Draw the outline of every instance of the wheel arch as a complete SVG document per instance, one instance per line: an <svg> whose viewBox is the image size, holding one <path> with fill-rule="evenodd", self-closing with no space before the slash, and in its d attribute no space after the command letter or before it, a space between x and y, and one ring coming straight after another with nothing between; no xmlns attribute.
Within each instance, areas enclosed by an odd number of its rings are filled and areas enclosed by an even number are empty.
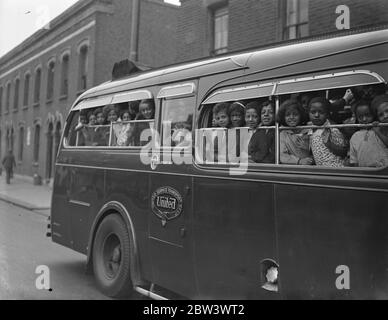
<svg viewBox="0 0 388 320"><path fill-rule="evenodd" d="M112 214L119 214L125 223L130 236L131 252L130 253L133 258L130 263L131 273L132 282L135 287L141 284L140 269L138 250L134 225L130 215L128 211L123 204L117 201L111 201L107 203L100 209L93 222L89 236L88 242L87 253L87 265L86 263L87 272L92 272L92 265L93 261L92 257L93 251L93 245L96 233L102 221L108 216Z"/></svg>

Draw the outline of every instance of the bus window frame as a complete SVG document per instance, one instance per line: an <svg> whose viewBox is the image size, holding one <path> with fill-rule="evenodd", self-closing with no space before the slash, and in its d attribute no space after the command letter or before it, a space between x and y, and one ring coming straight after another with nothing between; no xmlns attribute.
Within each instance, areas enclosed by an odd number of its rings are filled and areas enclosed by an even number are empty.
<svg viewBox="0 0 388 320"><path fill-rule="evenodd" d="M100 97L88 99L87 99L80 101L76 106L71 109L72 112L84 110L89 110L87 109L102 107L108 105L112 103L113 97L111 96L104 96Z"/></svg>
<svg viewBox="0 0 388 320"><path fill-rule="evenodd" d="M211 94L205 99L201 105L202 106L210 104L214 104L227 101L235 101L249 99L256 99L264 97L271 97L275 91L276 83L274 82L268 82L270 83L256 84L246 86L229 88L215 91L215 92ZM244 91L248 92L252 94L247 97L243 98L234 98L228 99L228 96L237 93L241 93ZM266 89L271 94L265 94L267 93ZM258 96L256 92L260 93Z"/></svg>
<svg viewBox="0 0 388 320"><path fill-rule="evenodd" d="M325 91L340 88L383 84L388 85L387 81L377 73L367 70L353 70L341 72L324 74L308 77L292 78L281 80L276 80L267 83L273 83L273 89L272 94L267 98L275 102L275 112L276 116L280 107L280 98L285 95L304 92ZM260 172L289 173L321 175L329 174L332 175L344 176L361 177L380 178L388 175L388 166L382 167L354 167L348 166L339 168L311 165L293 165L280 163L280 124L276 121L274 126L275 132L275 163L255 163L249 162L247 170L249 173ZM305 91L293 91L279 94L279 83L286 83L291 85L303 81L311 81L323 79L331 79L334 77L350 75L356 75L359 74L369 74L380 81L372 83L358 83L348 84L341 86L316 88L312 89L307 87ZM200 106L200 112L195 130L200 129L199 126L203 124L203 107L214 102L209 99L217 93L238 91L239 88L245 88L247 87L234 85L229 88L220 90L215 90L207 96ZM208 163L198 163L195 153L193 157L193 162L199 169L208 170L224 171L236 166L236 163L220 163L216 162ZM343 127L351 127L351 124L342 124ZM223 100L222 102L237 101L235 100ZM378 173L383 172L382 174L369 175L371 173ZM252 99L250 98L241 98L241 100ZM259 99L264 97L260 96L254 99ZM333 127L342 127L338 124ZM196 147L193 151L196 152Z"/></svg>
<svg viewBox="0 0 388 320"><path fill-rule="evenodd" d="M158 138L159 139L155 139L156 152L175 152L175 146L162 146L163 128L162 124L163 122L163 112L165 101L171 100L175 100L193 97L193 114L191 135L192 137L191 146L187 146L179 147L179 152L190 150L192 147L194 142L195 113L197 98L196 91L197 93L197 83L192 81L174 85L162 87L159 92L157 96L160 105L158 117L157 132L159 133ZM170 95L162 94L163 90L168 92L170 90L180 89L183 88L189 88L191 91L186 91L182 90L181 94L175 93Z"/></svg>
<svg viewBox="0 0 388 320"><path fill-rule="evenodd" d="M153 99L153 96L151 91L144 89L140 90L138 90L122 92L114 94L112 100L111 104L115 104L122 103L137 101L149 99Z"/></svg>
<svg viewBox="0 0 388 320"><path fill-rule="evenodd" d="M146 99L153 99L155 103L154 97L151 91L146 89L140 89L142 90L137 90L115 93L109 96L105 96L89 99L83 100L71 109L68 119L70 119L72 113L80 112L83 110L94 108L103 108L107 105L117 103L122 103L134 101L140 101L138 100L121 100L121 96L140 97ZM117 123L123 123L118 121L105 125L101 126L110 126L110 131L109 142L107 146L69 146L67 136L69 132L65 130L66 135L64 136L63 145L64 149L100 150L103 149L116 150L114 149L125 150L131 151L129 150L137 151L143 148L145 146L113 146L112 143L113 125ZM154 122L154 129L156 122L155 116L153 120L132 120L127 122L139 123L140 122ZM100 105L96 103L102 101L107 104ZM86 107L82 106L86 103ZM78 132L77 134L77 142L78 140ZM156 108L156 102L155 104L155 110ZM117 99L115 102L115 98Z"/></svg>
<svg viewBox="0 0 388 320"><path fill-rule="evenodd" d="M187 83L182 83L180 84L162 87L159 91L156 98L160 100L167 99L173 99L187 96L191 96L196 94L196 84L193 82L185 82Z"/></svg>
<svg viewBox="0 0 388 320"><path fill-rule="evenodd" d="M296 93L316 91L330 90L334 89L352 87L364 85L375 85L383 83L386 83L386 80L381 76L375 72L370 71L366 70L350 70L352 71L347 71L328 74L322 74L314 76L303 77L297 78L292 78L278 81L276 84L276 89L273 95L283 95ZM320 87L312 88L304 90L290 90L282 91L284 87L291 87L296 84L307 82L327 80L343 77L348 77L357 76L360 75L368 75L377 81L372 81L367 83L363 82L357 82L347 83L339 85L335 85Z"/></svg>

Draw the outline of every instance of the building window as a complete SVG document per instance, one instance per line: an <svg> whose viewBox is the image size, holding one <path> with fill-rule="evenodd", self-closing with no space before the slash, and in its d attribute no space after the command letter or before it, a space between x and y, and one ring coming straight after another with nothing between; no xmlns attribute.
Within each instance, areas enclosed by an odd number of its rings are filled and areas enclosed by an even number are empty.
<svg viewBox="0 0 388 320"><path fill-rule="evenodd" d="M24 143L24 127L20 127L19 132L19 145L18 160L21 162L23 159Z"/></svg>
<svg viewBox="0 0 388 320"><path fill-rule="evenodd" d="M39 156L40 138L40 126L38 123L35 127L34 143L33 156L34 161L36 164L39 160Z"/></svg>
<svg viewBox="0 0 388 320"><path fill-rule="evenodd" d="M89 46L85 45L80 48L79 57L79 67L78 86L78 91L82 91L86 90L87 86L87 74L88 54L88 47Z"/></svg>
<svg viewBox="0 0 388 320"><path fill-rule="evenodd" d="M309 32L308 19L308 12L309 0L286 0L285 7L285 22L283 32L283 39L287 40L288 39L294 39L308 36Z"/></svg>
<svg viewBox="0 0 388 320"><path fill-rule="evenodd" d="M228 7L223 7L213 11L213 49L213 54L220 54L224 53L228 51L227 46L228 48L228 28L229 12Z"/></svg>
<svg viewBox="0 0 388 320"><path fill-rule="evenodd" d="M49 63L48 68L47 87L47 92L46 97L48 101L51 101L53 99L54 85L55 64L55 63L53 61Z"/></svg>
<svg viewBox="0 0 388 320"><path fill-rule="evenodd" d="M18 79L16 79L15 82L14 100L14 110L17 110L18 109L19 101L19 94L20 80Z"/></svg>
<svg viewBox="0 0 388 320"><path fill-rule="evenodd" d="M61 81L61 96L67 96L68 94L68 83L69 65L69 55L64 55L62 59Z"/></svg>
<svg viewBox="0 0 388 320"><path fill-rule="evenodd" d="M0 116L2 113L2 107L3 93L3 87L0 87Z"/></svg>
<svg viewBox="0 0 388 320"><path fill-rule="evenodd" d="M39 103L40 99L40 95L41 81L41 70L40 68L36 70L35 77L34 97L34 103Z"/></svg>
<svg viewBox="0 0 388 320"><path fill-rule="evenodd" d="M11 83L8 83L7 85L6 100L6 112L9 112L10 105L11 89Z"/></svg>
<svg viewBox="0 0 388 320"><path fill-rule="evenodd" d="M29 99L29 95L30 79L30 74L26 74L25 76L24 83L24 93L23 106L28 106Z"/></svg>
<svg viewBox="0 0 388 320"><path fill-rule="evenodd" d="M12 150L13 152L14 148L14 131L13 127L11 127L7 129L6 144L6 149L7 151Z"/></svg>

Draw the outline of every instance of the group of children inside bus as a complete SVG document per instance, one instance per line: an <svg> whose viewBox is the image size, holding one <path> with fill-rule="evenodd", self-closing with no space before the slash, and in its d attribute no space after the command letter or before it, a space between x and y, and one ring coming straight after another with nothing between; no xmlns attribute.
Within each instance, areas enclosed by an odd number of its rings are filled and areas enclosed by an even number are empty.
<svg viewBox="0 0 388 320"><path fill-rule="evenodd" d="M230 129L238 127L249 127L252 133L248 148L248 153L250 161L258 163L275 163L275 122L277 121L280 127L279 141L280 145L280 163L286 164L313 165L331 167L357 166L362 167L383 167L388 165L388 126L382 126L378 124L388 123L388 94L385 93L373 96L364 95L361 99L353 99L351 91L347 90L344 97L331 102L323 96L313 96L305 99L307 95L292 96L282 102L276 116L274 102L269 100L261 103L257 101L225 103L218 103L213 108L213 115L212 126ZM338 128L328 127L335 124L363 124L368 126L359 128L351 127ZM339 111L352 100L349 117L339 116ZM297 128L300 126L310 126L307 128Z"/></svg>
<svg viewBox="0 0 388 320"><path fill-rule="evenodd" d="M91 110L81 110L79 118L79 124L75 129L78 133L78 146L85 146L89 145L96 146L108 146L110 137L110 124L113 124L114 139L111 145L118 146L141 146L140 136L142 131L152 127L152 120L154 119L155 109L154 101L151 99L146 100L136 101L128 103L111 104L104 107ZM137 122L129 122L134 120Z"/></svg>

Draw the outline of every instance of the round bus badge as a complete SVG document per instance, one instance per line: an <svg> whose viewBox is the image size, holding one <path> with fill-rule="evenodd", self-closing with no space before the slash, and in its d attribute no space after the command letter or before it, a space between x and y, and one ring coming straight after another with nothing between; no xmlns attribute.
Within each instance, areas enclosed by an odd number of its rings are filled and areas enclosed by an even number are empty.
<svg viewBox="0 0 388 320"><path fill-rule="evenodd" d="M151 205L153 213L162 220L162 225L165 226L166 222L173 219L178 217L181 213L183 208L183 202L182 197L178 191L171 187L161 187L156 190L152 195Z"/></svg>

